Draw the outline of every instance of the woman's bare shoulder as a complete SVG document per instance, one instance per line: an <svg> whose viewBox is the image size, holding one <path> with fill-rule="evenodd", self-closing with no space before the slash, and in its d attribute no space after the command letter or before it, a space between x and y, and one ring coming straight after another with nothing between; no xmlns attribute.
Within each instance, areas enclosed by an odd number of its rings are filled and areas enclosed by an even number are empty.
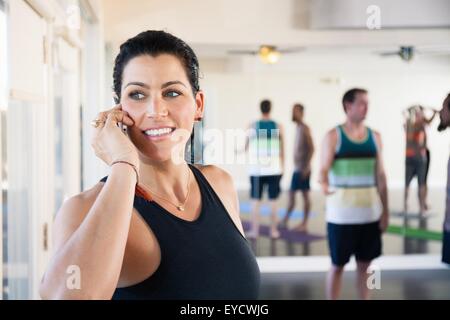
<svg viewBox="0 0 450 320"><path fill-rule="evenodd" d="M217 166L213 165L195 165L195 167L201 171L203 175L205 175L209 182L217 183L218 182L227 184L232 183L232 178L230 174L225 170Z"/></svg>

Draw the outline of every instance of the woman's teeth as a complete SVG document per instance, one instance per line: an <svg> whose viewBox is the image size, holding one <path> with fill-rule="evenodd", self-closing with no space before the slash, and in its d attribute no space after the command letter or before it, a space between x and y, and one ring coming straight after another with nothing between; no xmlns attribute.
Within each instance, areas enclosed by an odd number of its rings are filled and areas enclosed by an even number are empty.
<svg viewBox="0 0 450 320"><path fill-rule="evenodd" d="M145 134L149 136L154 137L164 135L169 133L172 132L173 129L171 128L163 128L161 129L152 129L144 131Z"/></svg>

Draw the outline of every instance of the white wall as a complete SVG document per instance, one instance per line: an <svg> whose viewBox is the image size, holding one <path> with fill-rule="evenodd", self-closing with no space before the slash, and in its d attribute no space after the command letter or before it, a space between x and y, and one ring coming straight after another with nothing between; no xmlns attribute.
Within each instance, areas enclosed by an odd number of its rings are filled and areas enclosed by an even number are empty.
<svg viewBox="0 0 450 320"><path fill-rule="evenodd" d="M284 124L286 132L286 169L287 174L282 181L284 188L288 188L293 167L292 150L294 139L294 125L291 121L291 108L294 102L304 103L306 110L305 121L310 125L317 151L313 159L313 186L317 186L319 152L321 140L328 129L345 119L341 104L342 95L347 89L356 86L368 89L370 102L367 123L381 133L384 143L384 158L390 187L402 187L404 178L404 136L401 111L412 104L418 103L439 109L445 96L450 92L450 60L417 56L415 60L408 64L397 57L385 58L363 53L340 52L327 54L299 54L291 56L284 56L278 65L263 65L254 57L230 60L222 59L199 59L204 76L200 83L206 92L206 128L219 128L223 130L231 128L245 128L249 122L259 116L259 101L266 97L273 101L273 117ZM431 151L431 165L428 185L443 187L446 182L446 176L442 174L448 161L449 133L437 133L436 128L438 121L436 118L429 131L429 144ZM223 165L234 177L238 188L248 188L248 179L245 165Z"/></svg>

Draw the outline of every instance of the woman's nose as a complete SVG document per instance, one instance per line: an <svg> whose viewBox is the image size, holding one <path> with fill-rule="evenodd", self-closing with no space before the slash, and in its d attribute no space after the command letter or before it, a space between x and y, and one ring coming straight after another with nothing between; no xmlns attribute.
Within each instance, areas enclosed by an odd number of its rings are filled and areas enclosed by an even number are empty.
<svg viewBox="0 0 450 320"><path fill-rule="evenodd" d="M168 111L166 107L164 102L163 102L158 99L152 99L152 100L147 106L146 112L146 116L150 118L154 118L163 117L168 115Z"/></svg>

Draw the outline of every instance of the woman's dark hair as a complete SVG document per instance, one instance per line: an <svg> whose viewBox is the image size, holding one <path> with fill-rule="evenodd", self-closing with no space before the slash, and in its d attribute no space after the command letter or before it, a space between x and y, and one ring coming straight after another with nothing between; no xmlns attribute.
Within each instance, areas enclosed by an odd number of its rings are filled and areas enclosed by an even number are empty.
<svg viewBox="0 0 450 320"><path fill-rule="evenodd" d="M447 107L450 111L450 93L449 93L446 99L447 103Z"/></svg>
<svg viewBox="0 0 450 320"><path fill-rule="evenodd" d="M120 51L115 60L113 75L113 89L116 95L116 103L120 102L121 95L122 77L123 71L127 63L132 59L138 56L145 55L156 56L162 54L170 54L175 56L181 61L183 65L193 91L194 95L200 90L199 85L199 65L197 57L191 47L182 40L164 31L149 30L141 33L134 37L129 39L120 46Z"/></svg>

